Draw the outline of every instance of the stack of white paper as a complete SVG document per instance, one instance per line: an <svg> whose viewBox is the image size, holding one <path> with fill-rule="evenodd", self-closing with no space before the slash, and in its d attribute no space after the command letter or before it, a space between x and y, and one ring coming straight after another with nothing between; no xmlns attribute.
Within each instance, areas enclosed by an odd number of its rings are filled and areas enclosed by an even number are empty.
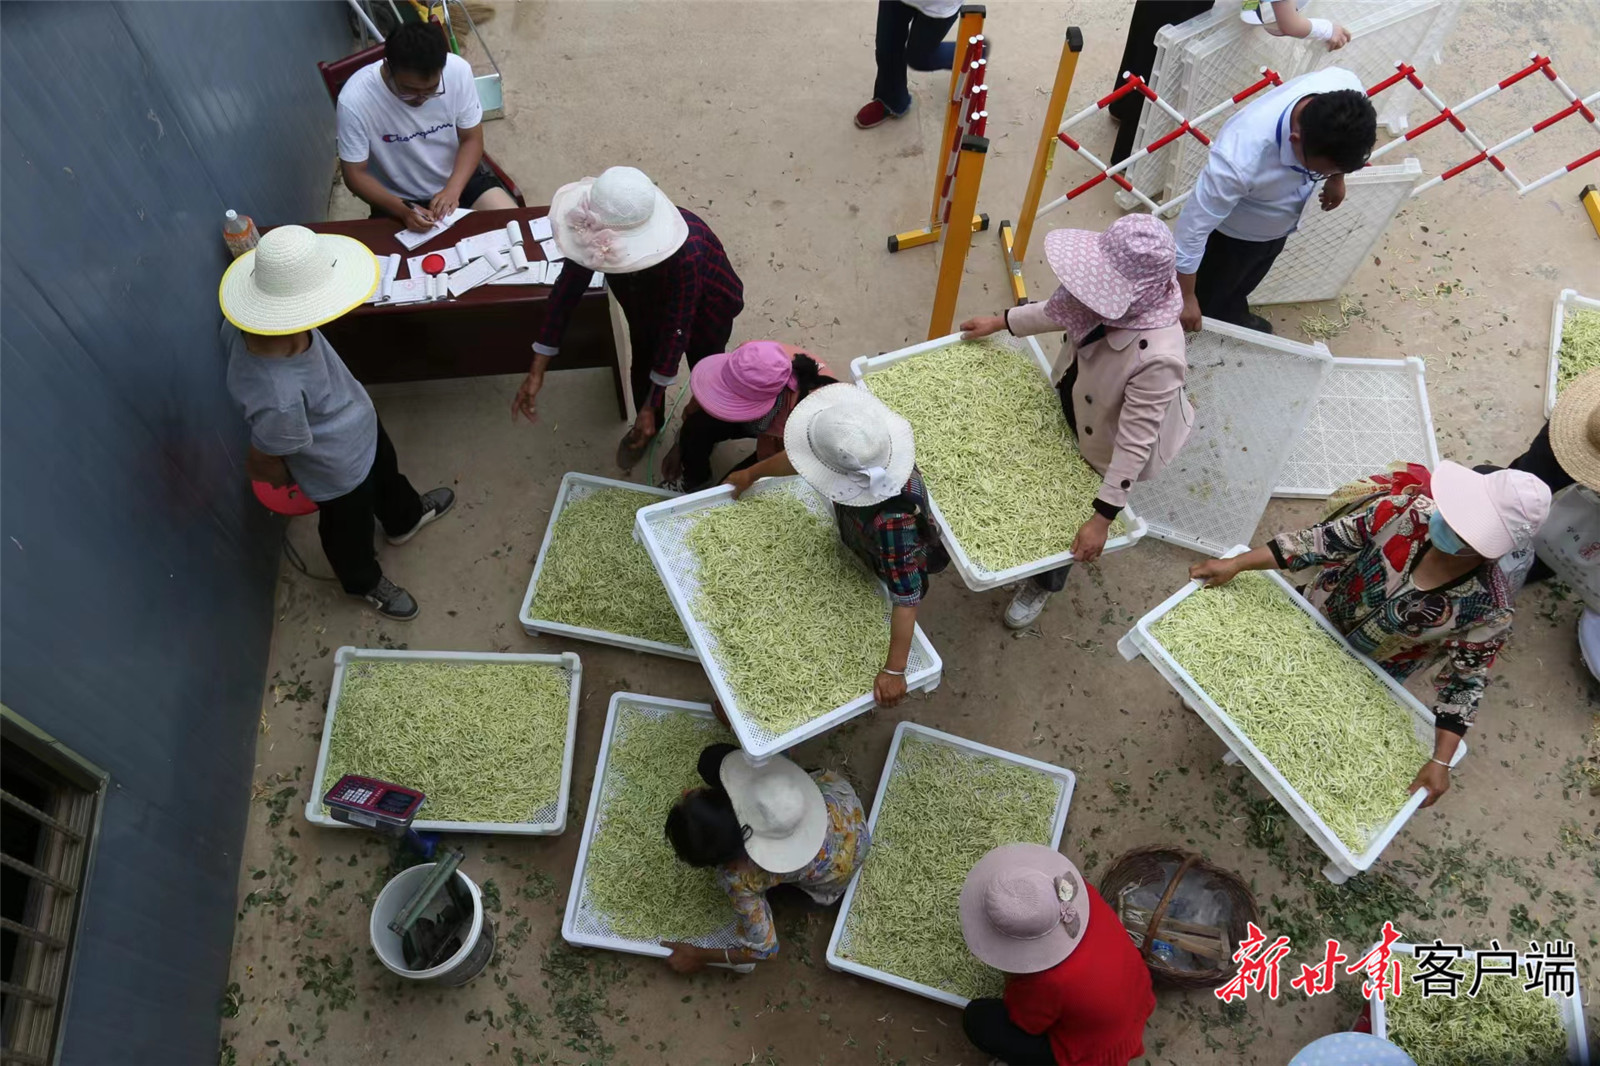
<svg viewBox="0 0 1600 1066"><path fill-rule="evenodd" d="M445 218L436 222L430 229L420 232L402 228L396 235L396 239L409 250L415 249L439 236L462 218L471 213L470 209L458 208Z"/></svg>

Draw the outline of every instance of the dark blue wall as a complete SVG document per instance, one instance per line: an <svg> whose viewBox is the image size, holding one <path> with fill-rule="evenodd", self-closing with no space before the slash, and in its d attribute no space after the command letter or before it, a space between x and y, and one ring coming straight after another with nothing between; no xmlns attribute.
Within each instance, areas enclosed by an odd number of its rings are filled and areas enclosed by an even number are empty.
<svg viewBox="0 0 1600 1066"><path fill-rule="evenodd" d="M0 604L0 700L110 773L112 781L85 906L63 1048L64 1063L216 1063L219 996L226 981L277 560L279 530L249 496L242 470L246 436L224 386L215 291L227 259L219 231L223 209L234 206L265 224L323 218L334 164L333 113L314 64L352 51L344 8L334 3L0 3Z"/></svg>

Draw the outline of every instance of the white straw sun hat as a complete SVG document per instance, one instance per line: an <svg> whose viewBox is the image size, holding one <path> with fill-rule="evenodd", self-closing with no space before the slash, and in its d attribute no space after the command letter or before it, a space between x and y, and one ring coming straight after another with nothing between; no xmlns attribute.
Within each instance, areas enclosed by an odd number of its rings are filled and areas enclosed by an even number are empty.
<svg viewBox="0 0 1600 1066"><path fill-rule="evenodd" d="M219 287L219 302L225 318L243 331L264 335L284 335L304 331L333 320L363 303L376 289L379 277L378 260L364 244L347 236L315 233L301 226L287 225L272 229L262 236L257 247L236 259L225 272Z"/></svg>
<svg viewBox="0 0 1600 1066"><path fill-rule="evenodd" d="M897 496L910 476L915 462L912 426L866 390L842 383L820 387L793 409L784 428L784 445L792 467L808 484L834 502L850 506L869 506Z"/></svg>
<svg viewBox="0 0 1600 1066"><path fill-rule="evenodd" d="M819 786L802 768L784 756L772 756L760 767L753 765L741 750L729 751L720 764L719 777L740 823L749 831L744 843L746 855L763 869L773 873L789 873L806 867L817 855L825 840L828 822L826 804Z"/></svg>
<svg viewBox="0 0 1600 1066"><path fill-rule="evenodd" d="M619 166L606 169L598 178L588 177L561 187L553 194L548 214L557 248L568 258L589 269L609 273L631 273L660 263L682 247L688 236L688 225L682 214L642 171L632 167Z"/></svg>

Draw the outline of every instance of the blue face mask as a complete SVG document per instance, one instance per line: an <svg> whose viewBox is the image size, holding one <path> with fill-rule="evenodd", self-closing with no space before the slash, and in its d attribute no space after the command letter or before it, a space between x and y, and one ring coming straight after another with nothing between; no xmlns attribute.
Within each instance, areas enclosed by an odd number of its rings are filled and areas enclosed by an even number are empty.
<svg viewBox="0 0 1600 1066"><path fill-rule="evenodd" d="M1472 550L1443 519L1441 512L1436 510L1429 519L1429 538L1433 546L1442 552L1452 555L1462 555L1471 554Z"/></svg>

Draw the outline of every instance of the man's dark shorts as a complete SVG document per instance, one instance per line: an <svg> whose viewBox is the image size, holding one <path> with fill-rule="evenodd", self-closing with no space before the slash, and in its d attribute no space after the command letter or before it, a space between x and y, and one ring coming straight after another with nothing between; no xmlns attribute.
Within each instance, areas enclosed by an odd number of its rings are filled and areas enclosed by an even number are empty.
<svg viewBox="0 0 1600 1066"><path fill-rule="evenodd" d="M466 184L459 201L461 207L469 208L488 190L496 188L506 190L509 196L510 192L505 183L481 160L477 169ZM387 217L387 213L376 207L372 207L369 214L370 218ZM406 202L425 209L427 205L426 201L419 203L415 201L406 200Z"/></svg>

